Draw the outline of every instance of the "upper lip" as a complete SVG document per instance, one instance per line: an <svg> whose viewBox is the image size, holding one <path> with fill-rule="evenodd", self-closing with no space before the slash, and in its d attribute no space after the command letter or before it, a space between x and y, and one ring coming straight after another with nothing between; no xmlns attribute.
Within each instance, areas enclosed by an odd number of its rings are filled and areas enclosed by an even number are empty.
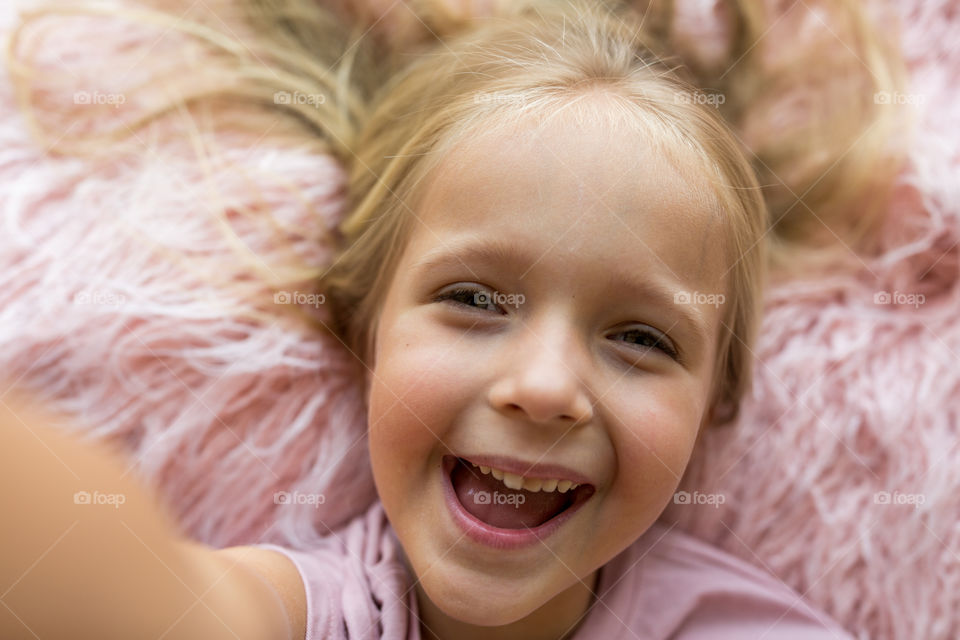
<svg viewBox="0 0 960 640"><path fill-rule="evenodd" d="M458 457L481 466L490 467L532 479L547 479L567 480L577 484L586 485L594 485L590 478L566 466L550 463L532 463L500 455L474 454L457 454Z"/></svg>

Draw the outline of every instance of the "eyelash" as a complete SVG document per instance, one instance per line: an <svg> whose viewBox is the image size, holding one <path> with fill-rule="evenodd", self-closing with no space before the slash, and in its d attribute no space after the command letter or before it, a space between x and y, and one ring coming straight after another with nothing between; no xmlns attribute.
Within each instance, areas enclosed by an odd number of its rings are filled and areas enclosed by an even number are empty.
<svg viewBox="0 0 960 640"><path fill-rule="evenodd" d="M445 300L454 299L459 296L466 296L473 301L475 294L484 292L478 288L460 287L440 294L434 298L434 302L440 302ZM460 302L461 305L466 306L471 306L464 303ZM473 308L480 308L478 307L470 307ZM491 302L490 304L495 304Z"/></svg>
<svg viewBox="0 0 960 640"><path fill-rule="evenodd" d="M654 348L659 350L672 359L679 361L679 356L676 350L667 342L661 339L662 334L648 330L632 328L616 334L618 336L630 334L638 334L642 336L652 338L653 344L639 345L648 349ZM435 302L440 302L448 300L453 300L462 306L466 306L472 308L480 308L455 300L460 296L467 296L469 300L473 300L476 293L482 293L482 289L465 287L459 287L438 295L432 300Z"/></svg>

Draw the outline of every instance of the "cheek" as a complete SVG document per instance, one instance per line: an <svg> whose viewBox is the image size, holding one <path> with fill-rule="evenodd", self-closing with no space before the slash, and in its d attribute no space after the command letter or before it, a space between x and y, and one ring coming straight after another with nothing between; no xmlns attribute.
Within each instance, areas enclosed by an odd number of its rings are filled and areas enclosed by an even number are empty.
<svg viewBox="0 0 960 640"><path fill-rule="evenodd" d="M637 403L623 409L619 415L628 416L615 432L619 481L618 486L623 498L634 504L643 503L651 505L661 504L671 496L684 472L695 442L702 403L689 401L690 395L674 389L670 391L654 392L650 396L658 400L641 404Z"/></svg>
<svg viewBox="0 0 960 640"><path fill-rule="evenodd" d="M455 422L458 409L457 399L463 396L464 381L457 379L465 373L453 353L440 341L406 326L411 323L396 322L390 332L382 335L371 382L368 415L370 450L375 476L410 477L412 471L430 463L429 454L440 447L447 431Z"/></svg>

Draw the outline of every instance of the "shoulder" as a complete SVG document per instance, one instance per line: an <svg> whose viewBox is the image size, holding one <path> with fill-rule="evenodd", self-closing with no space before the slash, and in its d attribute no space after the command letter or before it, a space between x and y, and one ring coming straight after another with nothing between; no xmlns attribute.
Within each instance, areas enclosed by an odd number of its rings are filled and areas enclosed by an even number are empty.
<svg viewBox="0 0 960 640"><path fill-rule="evenodd" d="M256 577L274 593L265 592L267 596L279 599L286 614L290 629L286 637L295 640L305 638L307 607L305 585L299 570L292 558L278 548L274 549L263 546L240 546L214 551L227 566L240 566Z"/></svg>
<svg viewBox="0 0 960 640"><path fill-rule="evenodd" d="M769 640L834 638L847 640L852 637L824 613L806 603L800 595L772 574L659 521L653 525L643 536L605 567L601 587L612 592L607 596L598 594L604 601L616 591L625 592L635 605L624 613L654 637L688 640L710 640L765 638Z"/></svg>
<svg viewBox="0 0 960 640"><path fill-rule="evenodd" d="M381 506L377 502L364 513L324 538L317 546L307 549L292 549L271 544L258 544L253 547L266 554L261 556L281 578L284 584L295 582L303 599L291 600L297 609L295 613L303 612L303 632L297 638L335 640L364 636L372 628L379 627L404 634L410 625L409 615L416 607L409 599L415 597L399 546Z"/></svg>

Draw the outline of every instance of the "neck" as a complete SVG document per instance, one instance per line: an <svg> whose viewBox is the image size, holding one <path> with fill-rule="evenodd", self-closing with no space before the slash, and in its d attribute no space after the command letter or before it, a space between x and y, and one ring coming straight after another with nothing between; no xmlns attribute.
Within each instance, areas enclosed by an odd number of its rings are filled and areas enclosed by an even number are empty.
<svg viewBox="0 0 960 640"><path fill-rule="evenodd" d="M467 624L446 615L430 600L418 582L416 588L422 640L569 640L580 625L593 601L593 596L597 583L599 571L595 571L583 581L579 581L527 616L511 624L495 627L489 627Z"/></svg>

